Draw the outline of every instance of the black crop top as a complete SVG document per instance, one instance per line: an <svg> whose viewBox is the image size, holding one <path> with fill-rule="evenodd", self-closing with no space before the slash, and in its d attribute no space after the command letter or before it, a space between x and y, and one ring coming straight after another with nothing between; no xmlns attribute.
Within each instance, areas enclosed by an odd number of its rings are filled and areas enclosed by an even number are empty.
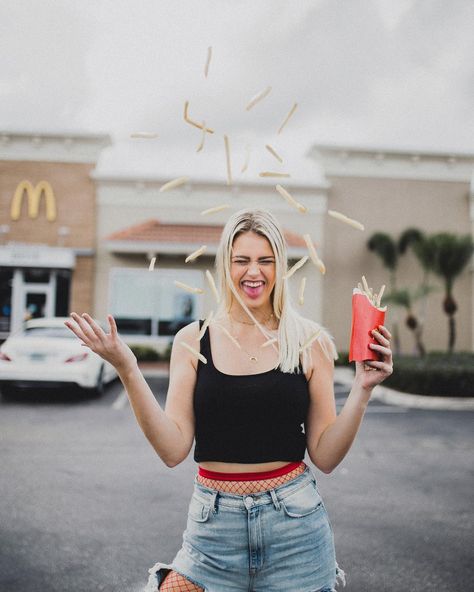
<svg viewBox="0 0 474 592"><path fill-rule="evenodd" d="M256 463L274 461L298 461L303 459L306 448L306 437L302 425L306 418L309 406L309 392L305 374L284 373L279 370L273 370L253 375L228 375L217 370L213 363L210 345L209 328L200 341L201 353L207 358L207 364L198 361L196 386L194 392L195 438L194 461L215 461L241 463ZM201 329L203 321L198 321Z"/></svg>

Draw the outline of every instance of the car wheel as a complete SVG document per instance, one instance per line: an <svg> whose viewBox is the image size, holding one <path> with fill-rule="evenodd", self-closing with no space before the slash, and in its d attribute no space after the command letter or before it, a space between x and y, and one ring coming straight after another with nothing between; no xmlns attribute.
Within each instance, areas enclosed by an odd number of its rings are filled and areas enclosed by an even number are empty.
<svg viewBox="0 0 474 592"><path fill-rule="evenodd" d="M91 398L99 398L103 396L105 390L104 379L104 365L102 365L100 369L98 377L96 386L91 389L88 389Z"/></svg>

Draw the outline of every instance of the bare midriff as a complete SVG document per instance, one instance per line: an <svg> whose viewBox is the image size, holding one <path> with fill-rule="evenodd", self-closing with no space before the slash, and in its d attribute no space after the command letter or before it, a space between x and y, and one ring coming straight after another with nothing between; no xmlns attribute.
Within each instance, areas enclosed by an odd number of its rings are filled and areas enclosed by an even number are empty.
<svg viewBox="0 0 474 592"><path fill-rule="evenodd" d="M286 465L292 461L275 461L264 463L257 463L253 464L245 463L233 463L209 461L199 462L199 465L205 469L211 471L220 472L237 473L260 472L264 472L278 469Z"/></svg>

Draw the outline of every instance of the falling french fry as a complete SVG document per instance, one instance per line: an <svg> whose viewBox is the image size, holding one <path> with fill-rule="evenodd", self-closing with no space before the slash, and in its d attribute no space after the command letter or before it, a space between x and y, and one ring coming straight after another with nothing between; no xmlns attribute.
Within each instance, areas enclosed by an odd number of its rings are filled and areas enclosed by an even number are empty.
<svg viewBox="0 0 474 592"><path fill-rule="evenodd" d="M341 213L333 210L328 210L328 214L334 218L339 220L355 228L363 231L365 229L363 224L353 219L348 217Z"/></svg>
<svg viewBox="0 0 474 592"><path fill-rule="evenodd" d="M200 215L206 215L216 213L222 211L231 207L229 204L223 204L218 206L210 208L200 212Z"/></svg>
<svg viewBox="0 0 474 592"><path fill-rule="evenodd" d="M154 139L158 137L158 134L153 132L134 132L130 134L130 138L137 139L135 138L146 139Z"/></svg>
<svg viewBox="0 0 474 592"><path fill-rule="evenodd" d="M309 253L310 257L312 261L323 275L327 272L324 264L319 257L310 237L309 234L304 234L303 237L306 243Z"/></svg>
<svg viewBox="0 0 474 592"><path fill-rule="evenodd" d="M298 105L299 104L295 103L294 104L286 116L277 133L280 134L288 122L291 117L294 113Z"/></svg>
<svg viewBox="0 0 474 592"><path fill-rule="evenodd" d="M268 340L261 345L261 348L265 348L273 344L278 342L278 339L276 338L272 338Z"/></svg>
<svg viewBox="0 0 474 592"><path fill-rule="evenodd" d="M307 213L307 208L303 205L296 201L287 190L282 187L281 185L277 184L276 189L278 192L289 204L290 205L294 207L299 211L303 213Z"/></svg>
<svg viewBox="0 0 474 592"><path fill-rule="evenodd" d="M215 284L214 279L210 271L206 269L206 277L213 293L218 304L220 303L220 296Z"/></svg>
<svg viewBox="0 0 474 592"><path fill-rule="evenodd" d="M153 271L156 261L156 256L151 258L148 270L151 271Z"/></svg>
<svg viewBox="0 0 474 592"><path fill-rule="evenodd" d="M198 152L202 151L203 148L205 143L206 133L206 125L204 120L202 123L202 134L200 144L199 143L197 150L196 148L196 152Z"/></svg>
<svg viewBox="0 0 474 592"><path fill-rule="evenodd" d="M174 280L174 285L188 292L193 293L200 294L204 293L204 290L200 288L190 286L186 284L176 280Z"/></svg>
<svg viewBox="0 0 474 592"><path fill-rule="evenodd" d="M283 279L288 279L299 269L306 263L309 257L307 256L303 256L298 262L293 265L287 273L287 274L283 276Z"/></svg>
<svg viewBox="0 0 474 592"><path fill-rule="evenodd" d="M312 334L302 346L300 349L300 353L312 345L312 344L316 339L321 331L321 329L319 329L314 333Z"/></svg>
<svg viewBox="0 0 474 592"><path fill-rule="evenodd" d="M261 177L268 177L285 178L289 178L291 175L289 173L285 173L270 171L264 171L259 173L260 178Z"/></svg>
<svg viewBox="0 0 474 592"><path fill-rule="evenodd" d="M214 323L220 327L220 328L224 333L234 344L238 349L242 349L240 344L238 342L230 333L224 326L219 323Z"/></svg>
<svg viewBox="0 0 474 592"><path fill-rule="evenodd" d="M207 57L204 70L204 74L207 79L208 76L209 68L212 56L212 46L209 46L207 52Z"/></svg>
<svg viewBox="0 0 474 592"><path fill-rule="evenodd" d="M198 336L195 341L200 341L202 338L213 317L214 312L211 310L207 317L205 319L202 326Z"/></svg>
<svg viewBox="0 0 474 592"><path fill-rule="evenodd" d="M306 277L303 277L301 280L299 288L298 301L299 305L302 306L304 305L304 294L306 283Z"/></svg>
<svg viewBox="0 0 474 592"><path fill-rule="evenodd" d="M208 133L213 134L214 130L206 127L202 124L190 118L188 113L189 109L189 101L185 101L184 110L184 120L191 125L199 129L203 129L204 128L207 134Z"/></svg>
<svg viewBox="0 0 474 592"><path fill-rule="evenodd" d="M226 157L227 179L227 185L232 185L232 174L231 167L230 150L229 139L227 135L224 135L225 151Z"/></svg>
<svg viewBox="0 0 474 592"><path fill-rule="evenodd" d="M185 342L181 341L180 345L184 347L191 353L201 361L202 363L207 364L207 359L202 354L192 347Z"/></svg>
<svg viewBox="0 0 474 592"><path fill-rule="evenodd" d="M187 263L190 261L192 261L201 255L206 251L207 247L205 244L185 258L185 263Z"/></svg>
<svg viewBox="0 0 474 592"><path fill-rule="evenodd" d="M159 192L163 192L168 191L185 184L189 179L189 177L181 177L174 179L166 183L160 187Z"/></svg>
<svg viewBox="0 0 474 592"><path fill-rule="evenodd" d="M263 90L258 93L252 97L248 104L247 103L246 110L248 111L253 108L256 104L262 100L271 92L272 88L270 85Z"/></svg>
<svg viewBox="0 0 474 592"><path fill-rule="evenodd" d="M279 162L283 164L283 160L280 155L276 152L272 146L268 144L266 144L265 147Z"/></svg>

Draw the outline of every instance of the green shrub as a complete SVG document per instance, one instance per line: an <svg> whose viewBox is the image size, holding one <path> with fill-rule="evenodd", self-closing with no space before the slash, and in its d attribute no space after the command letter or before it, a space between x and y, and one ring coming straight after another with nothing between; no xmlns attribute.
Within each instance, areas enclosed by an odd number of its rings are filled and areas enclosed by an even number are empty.
<svg viewBox="0 0 474 592"><path fill-rule="evenodd" d="M424 358L413 356L394 356L394 373L383 381L382 385L403 392L432 396L474 397L474 352L459 352L451 354L441 351L432 351ZM336 366L351 366L355 371L355 362L348 362L348 352L339 353L340 359L336 360Z"/></svg>
<svg viewBox="0 0 474 592"><path fill-rule="evenodd" d="M135 355L139 362L148 361L158 361L162 359L158 351L154 348L150 346L142 345L131 345L130 348Z"/></svg>

